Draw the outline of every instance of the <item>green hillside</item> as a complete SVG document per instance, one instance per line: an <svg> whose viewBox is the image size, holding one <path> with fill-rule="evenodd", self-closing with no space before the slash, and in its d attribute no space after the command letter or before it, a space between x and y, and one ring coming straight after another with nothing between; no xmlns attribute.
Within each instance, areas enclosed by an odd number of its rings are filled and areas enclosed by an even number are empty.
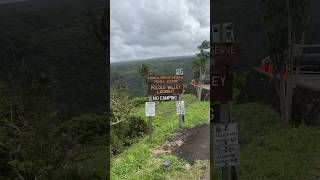
<svg viewBox="0 0 320 180"><path fill-rule="evenodd" d="M86 28L90 28L91 24L88 12L90 12L97 21L102 14L105 1L101 0L86 1L78 0L32 0L21 3L16 3L5 5L0 5L0 19L1 23L0 30L0 55L2 58L0 62L0 81L8 81L9 77L5 72L5 68L17 75L17 71L21 71L23 62L28 70L34 71L48 75L55 83L54 87L55 105L59 113L77 114L85 112L95 112L104 110L106 95L106 78L107 74L104 50L100 45L94 34L89 32Z"/></svg>
<svg viewBox="0 0 320 180"><path fill-rule="evenodd" d="M93 33L88 30L92 25L92 21L98 21L103 12L106 1L102 0L85 1L81 0L29 0L22 3L0 4L0 103L0 179L105 179L106 177L108 147L107 140L109 132L105 114L107 93L106 76L107 78L106 53ZM89 12L94 20L90 21ZM95 168L85 168L90 166Z"/></svg>
<svg viewBox="0 0 320 180"><path fill-rule="evenodd" d="M160 74L175 74L176 68L182 68L184 72L185 80L185 84L190 83L193 77L192 62L195 58L195 56L185 57L180 57L160 58L145 60L116 63L111 63L110 74L111 81L111 85L117 81L122 80L126 82L128 87L128 93L132 96L143 96L142 83L145 80L138 74L137 69L138 65L145 64L149 66L151 73Z"/></svg>

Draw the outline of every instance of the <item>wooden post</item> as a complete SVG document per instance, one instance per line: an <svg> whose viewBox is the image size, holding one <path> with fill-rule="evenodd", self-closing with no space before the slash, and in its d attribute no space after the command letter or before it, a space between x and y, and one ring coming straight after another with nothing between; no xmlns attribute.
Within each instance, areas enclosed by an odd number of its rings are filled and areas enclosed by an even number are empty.
<svg viewBox="0 0 320 180"><path fill-rule="evenodd" d="M210 63L211 73L210 87L211 95L211 103L210 101L211 106L210 106L213 111L215 110L219 112L214 112L210 114L216 116L211 118L213 124L214 123L230 123L232 122L231 117L231 101L220 101L220 103L213 106L214 105L211 104L216 103L212 101L214 88L212 84L212 75L215 73L213 69L215 65L213 59L211 59ZM219 34L218 37L213 37L213 35L210 36L210 40L213 45L213 42L227 42L234 41L233 32L227 33L226 28L226 26L230 27L231 24L220 24L219 26L215 26L214 28L219 29L219 32L214 34ZM231 166L233 167L222 167L222 180L237 180L236 166ZM226 74L230 74L229 67L230 66L225 66L226 69L221 72ZM211 134L211 138L212 140L213 138L213 132L214 131L210 130ZM210 160L212 162L214 158L212 154ZM210 163L211 169L213 169L213 163ZM210 174L211 174L210 179L213 179L212 171ZM213 53L211 53L210 58L213 58ZM211 23L211 27L213 30L213 25ZM212 149L210 154L213 152ZM212 31L211 29L211 33L213 33ZM211 144L213 141L211 140ZM224 26L224 28L221 27ZM212 11L212 6L211 9Z"/></svg>
<svg viewBox="0 0 320 180"><path fill-rule="evenodd" d="M229 115L230 113L229 108L229 104L227 103L221 103L220 106L220 123L229 123ZM229 180L230 178L230 167L223 167L222 170L222 180Z"/></svg>
<svg viewBox="0 0 320 180"><path fill-rule="evenodd" d="M238 179L237 176L236 168L237 167L233 166L231 168L231 180L237 180Z"/></svg>

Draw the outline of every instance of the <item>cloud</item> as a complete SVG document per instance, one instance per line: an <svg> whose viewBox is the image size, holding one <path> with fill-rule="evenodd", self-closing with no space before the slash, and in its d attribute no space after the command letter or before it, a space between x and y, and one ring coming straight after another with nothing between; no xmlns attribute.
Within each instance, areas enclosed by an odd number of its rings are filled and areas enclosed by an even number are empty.
<svg viewBox="0 0 320 180"><path fill-rule="evenodd" d="M143 59L158 57L188 55L193 55L197 51L196 47L204 40L209 40L209 32L210 13L209 0L158 0L154 1L146 0L111 0L111 16L110 14L111 34L110 38L111 44L111 62L119 61Z"/></svg>

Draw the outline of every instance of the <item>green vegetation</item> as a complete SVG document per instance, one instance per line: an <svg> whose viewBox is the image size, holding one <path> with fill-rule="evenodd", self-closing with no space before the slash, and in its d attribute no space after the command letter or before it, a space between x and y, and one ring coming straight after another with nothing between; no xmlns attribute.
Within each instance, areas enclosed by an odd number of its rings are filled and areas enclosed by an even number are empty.
<svg viewBox="0 0 320 180"><path fill-rule="evenodd" d="M31 70L43 73L52 77L55 82L55 92L54 107L62 117L70 118L75 114L101 112L105 110L106 102L106 84L107 68L104 47L101 46L100 41L93 32L88 30L93 28L93 23L100 25L100 17L104 9L105 1L97 0L86 1L72 0L37 1L32 0L24 3L16 3L5 5L0 5L0 20L2 25L0 28L0 54L1 58L0 65L0 79L8 79L5 68L18 68L24 65Z"/></svg>
<svg viewBox="0 0 320 180"><path fill-rule="evenodd" d="M111 179L148 179L179 178L190 179L199 178L201 172L201 168L206 162L200 161L190 170L188 167L187 162L171 155L163 154L159 156L155 156L154 153L155 148L162 145L168 137L177 132L180 131L178 118L176 112L175 102L160 102L156 104L156 117L152 120L153 124L153 141L151 145L148 141L148 137L146 136L139 138L138 142L129 147L122 153L112 158L111 167ZM185 95L184 98L186 106L186 115L185 117L186 129L202 123L208 123L209 117L209 102L199 102L196 97L192 95ZM135 115L141 117L146 121L144 106L140 104L140 107L135 111ZM171 164L169 168L165 169L161 164L166 160L170 160Z"/></svg>
<svg viewBox="0 0 320 180"><path fill-rule="evenodd" d="M139 65L137 69L137 72L141 75L139 76L143 77L142 85L144 93L148 94L146 92L146 88L147 84L146 83L146 79L149 73L149 69L148 65L144 64L140 65Z"/></svg>
<svg viewBox="0 0 320 180"><path fill-rule="evenodd" d="M104 113L106 106L106 63L104 47L99 42L106 40L105 27L101 31L99 27L107 24L101 22L108 18L103 14L104 2L99 0L94 0L86 3L75 0L68 1L60 0L53 1L30 1L5 5L0 5L0 19L3 26L0 27L0 54L1 58L0 69L0 179L102 179L106 177L108 147L106 140L109 134L108 129L109 124ZM96 34L98 27L102 34Z"/></svg>
<svg viewBox="0 0 320 180"><path fill-rule="evenodd" d="M118 82L111 88L110 95L110 115L109 119L110 119L111 151L112 155L118 154L124 151L126 147L130 146L131 144L135 142L137 138L145 134L148 131L147 124L142 117L133 114L134 110L140 105L145 103L148 99L143 97L130 99L127 94L127 87L122 82Z"/></svg>
<svg viewBox="0 0 320 180"><path fill-rule="evenodd" d="M205 40L198 46L197 47L199 51L200 52L196 54L196 59L192 62L193 70L193 74L195 79L198 79L202 76L206 75L206 71L210 69L209 68L210 66L208 65L210 56L210 52L209 49L210 43L206 40Z"/></svg>
<svg viewBox="0 0 320 180"><path fill-rule="evenodd" d="M15 179L18 177L28 179L44 178L45 179L61 179L75 177L78 179L99 178L106 177L101 172L106 169L106 165L84 171L79 171L87 166L81 166L91 159L90 154L94 154L87 148L95 149L97 154L103 150L106 155L106 145L102 140L108 136L106 118L104 114L88 114L76 115L69 119L62 121L54 110L53 105L54 93L55 85L50 77L43 74L25 70L22 77L17 72L11 82L0 82L1 87L0 92L0 110L1 114L0 121L0 161L1 179ZM106 156L100 156L101 160L106 161Z"/></svg>
<svg viewBox="0 0 320 180"><path fill-rule="evenodd" d="M248 74L249 73L245 71L243 72L239 72L235 73L233 83L233 87L234 99L238 99L237 98L239 95L243 86L245 85L247 78Z"/></svg>
<svg viewBox="0 0 320 180"><path fill-rule="evenodd" d="M303 127L295 128L285 128L280 125L280 117L269 107L254 103L237 105L233 108L233 115L239 124L239 142L241 147L240 156L240 169L238 169L239 179L254 180L258 179L261 180L302 180L316 180L319 175L318 169L320 165L319 161L320 159L320 128ZM217 169L214 171L215 177L219 179L219 173Z"/></svg>

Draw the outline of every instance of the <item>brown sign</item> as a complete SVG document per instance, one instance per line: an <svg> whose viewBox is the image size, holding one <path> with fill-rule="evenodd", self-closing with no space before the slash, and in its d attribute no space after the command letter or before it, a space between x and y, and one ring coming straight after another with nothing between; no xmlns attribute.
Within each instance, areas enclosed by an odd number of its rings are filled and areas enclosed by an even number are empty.
<svg viewBox="0 0 320 180"><path fill-rule="evenodd" d="M211 60L213 61L213 66L216 73L218 69L219 70L223 69L226 67L230 67L237 62L239 53L239 43L237 42L214 42L212 47L211 50L211 56L212 56Z"/></svg>
<svg viewBox="0 0 320 180"><path fill-rule="evenodd" d="M183 92L183 84L150 84L148 88L148 94L151 95L157 95L161 94L165 95L172 94L170 95L177 94L182 94Z"/></svg>
<svg viewBox="0 0 320 180"><path fill-rule="evenodd" d="M147 77L147 83L162 84L166 84L175 83L173 84L179 83L183 83L183 80L184 76L182 75L151 75Z"/></svg>
<svg viewBox="0 0 320 180"><path fill-rule="evenodd" d="M218 101L225 102L233 99L233 75L231 74L221 75L223 74L212 74L211 79L211 88L210 86L211 92L210 90L211 96L211 100L214 101Z"/></svg>

